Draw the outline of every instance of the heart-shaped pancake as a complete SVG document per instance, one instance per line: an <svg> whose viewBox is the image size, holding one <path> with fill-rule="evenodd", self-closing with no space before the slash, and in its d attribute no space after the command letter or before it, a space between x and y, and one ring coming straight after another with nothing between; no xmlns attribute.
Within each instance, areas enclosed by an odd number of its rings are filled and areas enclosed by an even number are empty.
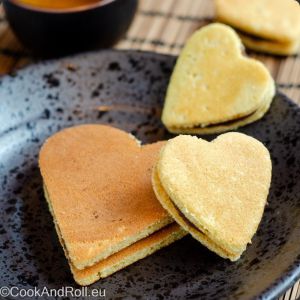
<svg viewBox="0 0 300 300"><path fill-rule="evenodd" d="M187 234L179 225L174 222L173 223L155 232L149 236L127 247L90 267L80 270L76 269L71 263L70 265L75 281L81 285L88 285L102 278L106 277L127 266L149 255L181 238Z"/></svg>
<svg viewBox="0 0 300 300"><path fill-rule="evenodd" d="M250 1L230 0L215 0L216 16L217 20L233 27L237 30L240 37L246 47L252 50L280 55L290 55L298 52L300 44L300 8L299 3L295 0L254 0Z"/></svg>
<svg viewBox="0 0 300 300"><path fill-rule="evenodd" d="M141 146L134 137L123 131L103 125L82 125L61 131L48 139L43 146L40 152L39 162L49 206L52 213L68 258L74 267L78 269L83 269L96 263L146 237L173 222L172 218L168 214L161 206L153 191L151 183L151 170L158 153L163 143Z"/></svg>
<svg viewBox="0 0 300 300"><path fill-rule="evenodd" d="M205 27L194 33L185 46L178 59L169 83L162 116L162 121L170 132L189 132L189 129L198 130L202 134L201 129L216 126L221 123L232 121L237 121L241 118L249 117L252 123L264 114L257 114L253 119L253 115L264 107L268 107L275 93L274 82L266 67L258 61L243 56L241 42L237 34L228 26L216 23ZM223 125L223 130L232 129Z"/></svg>
<svg viewBox="0 0 300 300"><path fill-rule="evenodd" d="M300 44L300 39L290 42L280 42L271 40L267 40L261 39L243 32L238 32L239 36L246 48L251 49L258 52L268 53L278 55L283 55L283 56L295 54L299 52Z"/></svg>
<svg viewBox="0 0 300 300"><path fill-rule="evenodd" d="M224 258L228 258L233 261L239 258L257 230L262 217L270 186L272 166L269 153L262 143L251 137L238 133L229 133L221 135L211 142L191 136L180 136L168 141L161 151L159 159L153 172L152 181L155 192L162 205L184 229L188 231L204 245Z"/></svg>

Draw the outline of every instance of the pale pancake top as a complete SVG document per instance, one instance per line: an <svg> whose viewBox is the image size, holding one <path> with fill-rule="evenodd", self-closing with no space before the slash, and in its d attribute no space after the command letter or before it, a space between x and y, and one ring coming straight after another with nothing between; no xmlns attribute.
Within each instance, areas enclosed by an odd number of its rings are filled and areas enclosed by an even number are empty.
<svg viewBox="0 0 300 300"><path fill-rule="evenodd" d="M263 38L281 41L284 42L299 40L300 38L300 8L299 3L295 0L250 0L252 1L244 0L215 0L216 6L216 11L217 19L241 30L250 34L256 35Z"/></svg>
<svg viewBox="0 0 300 300"><path fill-rule="evenodd" d="M241 252L237 253L230 253L227 249L223 249L220 245L218 245L211 239L206 235L204 231L200 230L187 219L184 215L174 204L166 192L163 188L160 181L157 170L157 167L154 167L152 177L152 182L153 188L157 197L161 203L163 207L167 210L177 223L188 232L196 239L202 243L205 246L219 255L224 258L228 258L233 261L237 260L241 254L244 249L241 249Z"/></svg>
<svg viewBox="0 0 300 300"><path fill-rule="evenodd" d="M238 252L244 249L246 244L250 242L252 237L255 233L262 216L268 193L271 179L271 162L269 152L260 142L255 139L240 133L227 133L220 136L211 143L193 136L179 136L169 141L161 151L157 166L160 182L167 194L184 216L209 238L217 244L231 252Z"/></svg>
<svg viewBox="0 0 300 300"><path fill-rule="evenodd" d="M162 116L162 120L167 128L177 127L178 128L187 128L205 126L235 119L251 114L259 107L264 99L267 92L273 84L273 80L265 66L256 60L245 57L242 53L242 45L238 36L229 26L216 23L204 27L193 34L186 44L178 59L169 84Z"/></svg>
<svg viewBox="0 0 300 300"><path fill-rule="evenodd" d="M151 184L151 168L163 143L157 143L140 147L136 140L125 132L111 127L100 125L83 125L63 130L47 140L40 151L40 168L53 210L54 217L58 225L69 256L72 262L76 267L81 268L96 262L99 257L102 259L111 254L146 236L168 224L171 220L154 195Z"/></svg>
<svg viewBox="0 0 300 300"><path fill-rule="evenodd" d="M173 133L190 134L202 134L200 135L208 134L212 134L221 133L227 131L231 131L235 130L240 127L254 122L262 118L269 109L273 99L276 89L274 84L270 86L269 91L265 95L265 97L261 104L261 106L253 113L248 116L237 119L226 123L216 124L212 126L204 127L182 128L168 128L169 131Z"/></svg>

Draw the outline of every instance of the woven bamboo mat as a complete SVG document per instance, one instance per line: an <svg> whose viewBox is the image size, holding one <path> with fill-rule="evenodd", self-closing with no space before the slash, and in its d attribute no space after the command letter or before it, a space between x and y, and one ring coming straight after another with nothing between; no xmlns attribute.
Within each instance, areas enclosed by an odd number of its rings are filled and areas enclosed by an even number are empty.
<svg viewBox="0 0 300 300"><path fill-rule="evenodd" d="M116 48L123 49L137 49L177 55L180 51L188 37L198 28L211 22L214 17L213 0L140 0L139 10L132 25L125 38L116 45ZM263 62L269 69L275 79L278 88L296 102L300 105L300 56L296 55L287 58L283 58L253 53L249 52L248 54ZM0 8L0 74L5 74L13 71L27 64L31 63L33 59L17 40L11 31L7 23L1 5ZM279 300L294 300L300 298L300 280L295 285L282 296Z"/></svg>

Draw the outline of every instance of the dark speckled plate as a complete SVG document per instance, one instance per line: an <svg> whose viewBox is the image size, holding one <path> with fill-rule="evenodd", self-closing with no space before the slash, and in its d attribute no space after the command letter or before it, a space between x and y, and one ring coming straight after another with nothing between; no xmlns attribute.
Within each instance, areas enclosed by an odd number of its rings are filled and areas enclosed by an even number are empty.
<svg viewBox="0 0 300 300"><path fill-rule="evenodd" d="M160 121L160 113L170 73L175 61L173 57L148 53L132 52L103 51L35 65L20 71L13 76L7 76L0 79L0 245L0 286L16 286L20 288L40 287L59 288L66 285L76 287L56 235L50 214L42 193L42 182L37 163L39 148L45 139L62 128L81 123L107 123L131 132L145 143L149 143L170 137L164 129ZM262 222L252 244L239 261L232 263L215 255L189 236L149 257L91 286L105 288L107 298L188 299L243 299L258 298L271 299L277 296L300 277L300 109L283 95L278 93L269 112L262 120L240 130L263 142L271 152L273 163L273 177L269 200ZM97 106L106 106L108 111L97 111Z"/></svg>

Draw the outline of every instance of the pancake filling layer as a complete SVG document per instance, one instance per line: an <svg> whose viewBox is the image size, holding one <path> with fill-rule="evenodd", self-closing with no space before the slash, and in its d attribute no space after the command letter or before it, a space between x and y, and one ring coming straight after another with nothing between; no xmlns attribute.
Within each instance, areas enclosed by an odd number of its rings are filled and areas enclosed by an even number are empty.
<svg viewBox="0 0 300 300"><path fill-rule="evenodd" d="M204 125L199 124L192 127L190 128L195 129L213 128L216 126L229 126L233 125L237 122L242 121L247 119L251 116L255 114L258 110L255 111L249 114L239 118L232 120L225 121L220 123L213 123L206 125L202 126ZM171 129L176 129L176 127L171 127ZM177 129L179 129L178 127Z"/></svg>

